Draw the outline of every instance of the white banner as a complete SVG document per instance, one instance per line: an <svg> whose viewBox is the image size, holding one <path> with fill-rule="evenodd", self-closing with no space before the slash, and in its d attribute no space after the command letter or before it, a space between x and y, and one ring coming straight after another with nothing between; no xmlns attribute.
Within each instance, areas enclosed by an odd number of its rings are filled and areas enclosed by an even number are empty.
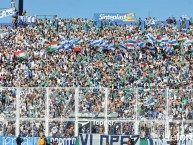
<svg viewBox="0 0 193 145"><path fill-rule="evenodd" d="M132 136L128 135L109 135L93 134L80 134L79 137L79 145L106 145L108 141L110 144L111 145L127 145L127 143L130 136L134 141L135 145L140 145L139 135L130 135Z"/></svg>
<svg viewBox="0 0 193 145"><path fill-rule="evenodd" d="M19 21L21 21L27 23L34 23L36 20L36 16L19 16Z"/></svg>
<svg viewBox="0 0 193 145"><path fill-rule="evenodd" d="M140 139L139 135L109 135L91 134L80 134L79 137L79 145L106 145L107 141L108 143L109 141L110 145L127 145L128 139L129 137L133 139L135 145L170 145L170 139ZM193 141L191 137L190 139L190 136L185 136L178 139L177 140L177 144L180 145L193 145Z"/></svg>
<svg viewBox="0 0 193 145"><path fill-rule="evenodd" d="M3 17L11 16L15 14L15 12L13 8L9 9L6 9L2 11L0 11L0 18L5 18Z"/></svg>

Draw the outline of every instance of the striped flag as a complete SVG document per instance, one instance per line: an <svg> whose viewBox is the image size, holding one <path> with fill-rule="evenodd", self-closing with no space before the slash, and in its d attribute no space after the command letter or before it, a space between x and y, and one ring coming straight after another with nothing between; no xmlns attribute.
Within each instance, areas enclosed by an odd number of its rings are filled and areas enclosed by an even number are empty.
<svg viewBox="0 0 193 145"><path fill-rule="evenodd" d="M168 43L168 38L164 37L165 38L162 38L161 42L164 43Z"/></svg>
<svg viewBox="0 0 193 145"><path fill-rule="evenodd" d="M114 51L115 50L115 46L112 42L107 48L108 49Z"/></svg>
<svg viewBox="0 0 193 145"><path fill-rule="evenodd" d="M177 41L174 39L168 42L170 45L178 45Z"/></svg>
<svg viewBox="0 0 193 145"><path fill-rule="evenodd" d="M68 41L68 40L64 40L60 42L61 46L61 47L58 48L58 52L59 51L63 49L65 49L67 51L71 49L72 49L73 45L73 44Z"/></svg>
<svg viewBox="0 0 193 145"><path fill-rule="evenodd" d="M120 49L123 53L124 52L128 49L122 44L120 44Z"/></svg>
<svg viewBox="0 0 193 145"><path fill-rule="evenodd" d="M183 44L184 46L188 46L192 45L192 42L189 40L185 41Z"/></svg>
<svg viewBox="0 0 193 145"><path fill-rule="evenodd" d="M126 47L129 49L134 49L135 47L135 45L133 44L126 44Z"/></svg>
<svg viewBox="0 0 193 145"><path fill-rule="evenodd" d="M26 57L26 55L24 50L19 50L21 51L14 52L14 55L17 57L25 59Z"/></svg>
<svg viewBox="0 0 193 145"><path fill-rule="evenodd" d="M95 40L92 42L91 43L92 46L100 46L101 43L102 45L103 39L103 38L98 39L100 40Z"/></svg>
<svg viewBox="0 0 193 145"><path fill-rule="evenodd" d="M134 49L135 45L136 45L136 41L134 40L128 40L125 46L129 49Z"/></svg>
<svg viewBox="0 0 193 145"><path fill-rule="evenodd" d="M190 40L193 45L193 37L191 38L190 39Z"/></svg>
<svg viewBox="0 0 193 145"><path fill-rule="evenodd" d="M145 43L144 42L140 42L136 45L138 45L140 49L144 47L145 47Z"/></svg>
<svg viewBox="0 0 193 145"><path fill-rule="evenodd" d="M81 40L80 38L76 40L72 39L74 40L70 40L70 44L71 43L74 45L80 44L82 42L82 38Z"/></svg>
<svg viewBox="0 0 193 145"><path fill-rule="evenodd" d="M151 43L155 43L156 40L153 35L149 33L149 34L146 35L146 36Z"/></svg>
<svg viewBox="0 0 193 145"><path fill-rule="evenodd" d="M165 47L164 43L160 43L159 47L164 50L165 48Z"/></svg>
<svg viewBox="0 0 193 145"><path fill-rule="evenodd" d="M48 52L54 52L59 48L58 43L59 42L55 41L50 43L50 47L48 48Z"/></svg>
<svg viewBox="0 0 193 145"><path fill-rule="evenodd" d="M166 51L165 49L166 54L170 54L174 49L174 48L171 44L170 46L166 48Z"/></svg>
<svg viewBox="0 0 193 145"><path fill-rule="evenodd" d="M159 45L162 41L162 38L161 37L157 37L156 40L156 41Z"/></svg>
<svg viewBox="0 0 193 145"><path fill-rule="evenodd" d="M136 44L136 41L135 40L131 40L131 39L126 42L129 44Z"/></svg>
<svg viewBox="0 0 193 145"><path fill-rule="evenodd" d="M185 36L179 36L178 39L178 41L185 41L189 39Z"/></svg>

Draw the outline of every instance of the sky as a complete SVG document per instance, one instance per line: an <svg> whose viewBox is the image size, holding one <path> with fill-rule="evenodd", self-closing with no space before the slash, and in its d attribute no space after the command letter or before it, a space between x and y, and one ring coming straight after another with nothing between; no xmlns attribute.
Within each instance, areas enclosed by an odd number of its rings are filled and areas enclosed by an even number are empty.
<svg viewBox="0 0 193 145"><path fill-rule="evenodd" d="M24 0L24 8L28 13L28 15L58 15L58 17L63 18L85 18L92 19L94 13L126 13L133 12L135 13L137 18L140 17L144 19L145 18L149 16L159 18L160 20L164 20L171 16L178 18L183 15L192 16L193 16L193 10L192 12L193 4L193 0ZM11 0L0 0L0 8L10 8L11 4L10 3ZM10 22L10 17L6 18L4 18L0 19L0 23L9 22Z"/></svg>

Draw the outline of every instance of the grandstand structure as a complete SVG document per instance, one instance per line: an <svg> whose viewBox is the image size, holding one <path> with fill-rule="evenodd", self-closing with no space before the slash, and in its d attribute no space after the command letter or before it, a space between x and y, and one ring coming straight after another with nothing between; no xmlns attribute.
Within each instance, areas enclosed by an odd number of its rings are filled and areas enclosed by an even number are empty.
<svg viewBox="0 0 193 145"><path fill-rule="evenodd" d="M54 15L37 16L33 18L33 23L26 27L26 22L23 22L19 28L2 28L2 33L0 33L0 48L4 53L0 55L2 65L0 67L0 136L16 136L20 134L24 137L38 137L44 135L51 137L76 137L80 134L133 135L139 135L143 138L164 138L169 139L174 135L190 135L193 131L193 107L192 70L193 38L190 29L193 33L193 27L190 26L189 20L183 19L176 24L165 21L162 23L152 19L153 24L149 19L146 28L144 23L140 25L136 24L128 26L120 26L109 21L102 23L100 27L96 26L95 22L91 20L59 19ZM22 4L24 0L20 0L17 6ZM15 7L14 0L11 7ZM23 12L23 5L19 13ZM174 34L174 37L170 37L170 33ZM45 31L41 29L45 27Z"/></svg>
<svg viewBox="0 0 193 145"><path fill-rule="evenodd" d="M98 133L92 130L97 127L102 129L101 134L112 134L111 127L114 126L118 129L113 134L125 134L124 125L128 124L132 125L132 129L130 130L130 134L141 134L143 128L148 128L153 138L158 138L162 137L169 138L172 130L172 126L178 125L177 131L182 135L191 133L192 125L192 120L189 120L183 117L183 113L179 118L175 118L172 109L172 105L180 96L181 92L186 95L191 99L193 94L193 90L172 90L168 89L164 90L154 90L146 89L148 90L132 89L122 89L114 90L107 88L83 88L79 87L65 88L24 88L1 88L0 93L3 96L5 92L12 94L16 99L6 101L12 101L13 106L7 106L6 110L2 112L0 118L1 126L4 126L1 131L1 135L15 136L15 135L23 133L24 136L38 136L43 133L47 136L53 136L53 124L57 123L61 124L57 130L62 130L67 126L73 127L74 131L73 136L77 136L81 133ZM121 116L117 111L111 112L111 98L110 91L115 91L119 92L114 97L123 101L124 103L127 99L134 103L132 107L120 106L121 108L125 108L125 116ZM82 104L89 100L88 96L101 97L102 105L100 110L90 111L88 108L83 111ZM160 98L164 100L162 103L164 109L161 115L153 115L153 112L159 113L156 103L158 103ZM40 134L35 134L36 128L33 124L44 124ZM7 131L7 125L12 124L16 131L5 135ZM54 114L57 110L52 110L56 104L63 108L59 114ZM149 95L147 100L140 99L142 96L142 91L144 95ZM29 128L23 129L24 122L28 122L26 125L32 126ZM145 112L140 112L142 104L146 108ZM184 105L187 103L183 103L180 111L184 113ZM122 97L121 95L125 90L128 94ZM29 99L33 99L32 104L25 102L31 100ZM63 136L62 131L56 135L59 136ZM162 131L159 131L159 126L162 126ZM172 96L176 99L171 100ZM61 100L56 98L64 98ZM181 128L185 130L178 130ZM39 103L35 101L40 101Z"/></svg>

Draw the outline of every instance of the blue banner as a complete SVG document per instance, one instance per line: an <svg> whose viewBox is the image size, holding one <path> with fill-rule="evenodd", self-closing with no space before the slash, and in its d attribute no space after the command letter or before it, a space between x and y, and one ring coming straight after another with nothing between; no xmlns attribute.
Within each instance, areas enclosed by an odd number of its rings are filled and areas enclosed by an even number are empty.
<svg viewBox="0 0 193 145"><path fill-rule="evenodd" d="M17 145L16 141L16 137L0 137L0 145ZM36 137L32 137L34 138L23 138L23 142L22 145L38 145L38 139L40 138Z"/></svg>
<svg viewBox="0 0 193 145"><path fill-rule="evenodd" d="M77 138L71 138L55 137L50 137L49 140L50 138L50 142L52 142L56 141L58 144L63 145L75 145L76 139ZM16 142L16 137L0 137L0 145L17 145ZM39 137L22 137L23 140L22 145L38 145L38 141Z"/></svg>

